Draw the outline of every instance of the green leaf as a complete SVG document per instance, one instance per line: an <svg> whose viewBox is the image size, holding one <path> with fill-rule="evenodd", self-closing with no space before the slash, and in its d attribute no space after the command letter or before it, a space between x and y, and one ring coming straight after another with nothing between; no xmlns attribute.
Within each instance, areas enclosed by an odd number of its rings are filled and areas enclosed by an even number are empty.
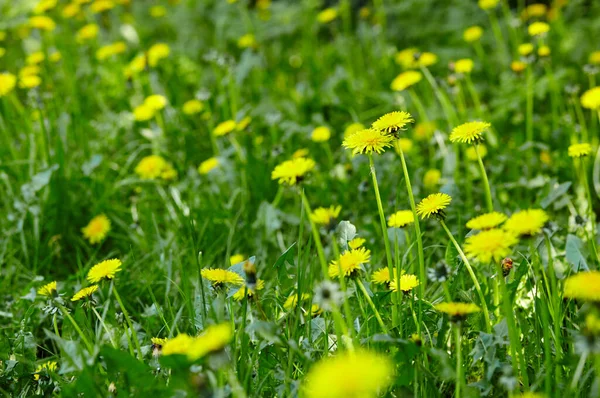
<svg viewBox="0 0 600 398"><path fill-rule="evenodd" d="M568 263L572 265L573 272L576 272L582 269L585 270L589 270L587 263L583 254L583 247L584 245L580 238L574 235L568 234L566 242L566 259Z"/></svg>
<svg viewBox="0 0 600 398"><path fill-rule="evenodd" d="M557 185L559 186L554 186L547 196L541 201L541 207L545 209L551 204L563 195L568 191L572 184L571 182L567 182Z"/></svg>

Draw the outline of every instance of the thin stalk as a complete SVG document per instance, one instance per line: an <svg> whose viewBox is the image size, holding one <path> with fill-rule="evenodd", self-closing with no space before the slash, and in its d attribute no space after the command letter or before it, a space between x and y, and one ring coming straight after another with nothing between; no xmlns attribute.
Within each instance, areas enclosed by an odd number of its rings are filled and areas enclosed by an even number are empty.
<svg viewBox="0 0 600 398"><path fill-rule="evenodd" d="M468 272L472 280L477 293L479 297L481 306L483 311L486 325L486 331L491 334L491 323L488 309L484 294L481 289L480 285L471 265L460 246L455 239L443 220L440 220L441 225L446 232L449 238L459 253L460 256L467 269Z"/></svg>
<svg viewBox="0 0 600 398"><path fill-rule="evenodd" d="M455 398L461 398L461 387L463 383L462 360L462 350L461 333L461 329L460 322L454 325L456 352L456 373Z"/></svg>
<svg viewBox="0 0 600 398"><path fill-rule="evenodd" d="M115 284L113 283L112 289L115 297L122 311L131 332L133 341L138 352L138 359L142 359L143 356L139 341L135 329L127 311L122 301Z"/></svg>
<svg viewBox="0 0 600 398"><path fill-rule="evenodd" d="M528 65L526 75L526 133L527 141L531 143L534 139L533 132L533 88L534 80L533 73L532 69L533 69L532 65Z"/></svg>
<svg viewBox="0 0 600 398"><path fill-rule="evenodd" d="M592 231L590 239L591 244L593 253L593 257L596 262L598 262L598 254L596 244L596 229L597 229L596 225L595 216L593 208L593 198L591 192L589 181L587 174L587 170L586 166L585 157L581 157L580 172L582 180L585 190L588 203L587 209L588 211L588 216L592 225Z"/></svg>
<svg viewBox="0 0 600 398"><path fill-rule="evenodd" d="M367 291L364 285L361 280L358 278L354 280L356 281L355 282L358 287L362 292L364 295L367 302L370 306L384 334L388 334L388 330L383 321L377 309Z"/></svg>
<svg viewBox="0 0 600 398"><path fill-rule="evenodd" d="M301 199L310 224L313 237L317 251L323 274L323 277L327 280L329 280L328 269L326 260L320 236L318 229L313 221L310 216L312 212L310 205L303 189L301 189Z"/></svg>
<svg viewBox="0 0 600 398"><path fill-rule="evenodd" d="M476 143L474 146L477 157L480 170L482 178L484 182L486 201L488 212L493 212L494 208L492 198L491 190L488 178L481 156L479 152L479 143Z"/></svg>
<svg viewBox="0 0 600 398"><path fill-rule="evenodd" d="M98 319L101 325L109 337L110 341L114 348L117 348L117 344L114 339L111 332L110 332L105 323L104 320L93 306L92 305L92 310Z"/></svg>
<svg viewBox="0 0 600 398"><path fill-rule="evenodd" d="M69 313L67 309L62 305L61 304L57 304L64 316L67 317L73 326L83 342L86 346L90 354L94 352L94 347L85 336L83 332L77 323L74 319Z"/></svg>

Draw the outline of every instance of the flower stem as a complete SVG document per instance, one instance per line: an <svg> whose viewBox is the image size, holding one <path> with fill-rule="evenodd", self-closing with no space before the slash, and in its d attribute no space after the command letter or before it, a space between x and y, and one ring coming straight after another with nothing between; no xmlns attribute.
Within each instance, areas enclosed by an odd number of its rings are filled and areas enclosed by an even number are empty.
<svg viewBox="0 0 600 398"><path fill-rule="evenodd" d="M493 212L494 208L492 198L491 190L488 178L479 150L479 143L476 143L474 146L477 157L480 170L482 178L484 182L486 201L488 212Z"/></svg>
<svg viewBox="0 0 600 398"><path fill-rule="evenodd" d="M388 332L387 328L384 323L377 309L367 291L364 285L361 280L357 278L355 282L359 289L361 290L365 297L368 303L373 311L376 318L383 332L383 333L387 334Z"/></svg>
<svg viewBox="0 0 600 398"><path fill-rule="evenodd" d="M590 239L593 253L593 257L596 262L598 262L598 254L596 244L596 226L595 215L593 209L593 198L592 198L590 186L587 174L586 162L584 157L581 157L580 170L581 176L585 190L588 203L587 210L588 208L588 216L592 225L592 231Z"/></svg>
<svg viewBox="0 0 600 398"><path fill-rule="evenodd" d="M94 307L92 306L91 308L94 313L98 319L101 325L109 337L110 341L114 348L117 348L117 344L114 339L111 332L110 332L105 323L103 319Z"/></svg>
<svg viewBox="0 0 600 398"><path fill-rule="evenodd" d="M461 327L459 322L454 327L455 336L455 340L456 348L455 346L456 354L456 378L455 393L455 397L460 398L461 396L461 386L463 383L462 360L462 352L461 331Z"/></svg>
<svg viewBox="0 0 600 398"><path fill-rule="evenodd" d="M481 306L483 311L486 325L486 331L491 334L491 323L488 309L486 301L477 278L470 263L459 245L448 228L443 220L439 220L442 226L446 232L449 238L459 253L460 256L465 265L470 276L472 280L477 293L479 297Z"/></svg>
<svg viewBox="0 0 600 398"><path fill-rule="evenodd" d="M122 311L131 332L134 343L138 352L138 359L142 360L142 352L138 338L135 329L127 311L124 305L118 292L115 284L113 283L112 289L115 297Z"/></svg>
<svg viewBox="0 0 600 398"><path fill-rule="evenodd" d="M323 274L323 277L327 280L329 280L328 269L322 244L320 237L319 232L315 224L311 218L312 211L309 203L303 189L301 189L301 199L310 224L313 237L317 251Z"/></svg>
<svg viewBox="0 0 600 398"><path fill-rule="evenodd" d="M58 304L59 307L64 316L67 317L77 332L83 342L86 346L90 354L94 352L94 347L85 336L83 332L77 323L74 319L69 313L67 309L62 305Z"/></svg>

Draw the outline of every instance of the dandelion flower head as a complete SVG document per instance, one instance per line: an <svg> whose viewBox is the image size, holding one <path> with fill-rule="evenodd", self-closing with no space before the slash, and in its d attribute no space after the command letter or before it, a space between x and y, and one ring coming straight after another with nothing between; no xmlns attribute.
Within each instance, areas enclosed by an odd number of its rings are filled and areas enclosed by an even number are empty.
<svg viewBox="0 0 600 398"><path fill-rule="evenodd" d="M391 89L395 91L403 91L421 81L422 80L422 76L421 72L412 70L408 70L400 74L392 81L391 85Z"/></svg>
<svg viewBox="0 0 600 398"><path fill-rule="evenodd" d="M469 236L465 241L464 250L466 255L471 258L475 258L482 263L499 262L511 253L511 247L516 244L518 240L513 233L500 229L488 229L477 234Z"/></svg>
<svg viewBox="0 0 600 398"><path fill-rule="evenodd" d="M91 297L98 289L98 285L91 285L91 286L83 288L76 293L75 294L71 299L71 301L75 302L76 301L82 300L82 299Z"/></svg>
<svg viewBox="0 0 600 398"><path fill-rule="evenodd" d="M515 212L505 223L503 227L504 229L517 235L533 235L540 232L545 224L549 219L549 217L545 211L540 209L529 209Z"/></svg>
<svg viewBox="0 0 600 398"><path fill-rule="evenodd" d="M568 150L568 155L573 158L577 158L584 157L589 155L592 149L591 145L588 143L581 143L577 144L569 145Z"/></svg>
<svg viewBox="0 0 600 398"><path fill-rule="evenodd" d="M490 212L478 216L468 221L466 225L467 228L478 230L486 230L494 228L506 221L507 217L505 214L498 212Z"/></svg>
<svg viewBox="0 0 600 398"><path fill-rule="evenodd" d="M579 272L567 278L564 285L564 297L578 300L594 302L600 302L600 271L588 271L586 272Z"/></svg>
<svg viewBox="0 0 600 398"><path fill-rule="evenodd" d="M57 290L57 281L53 281L49 283L45 285L44 285L37 290L37 294L39 295L48 297L53 295Z"/></svg>
<svg viewBox="0 0 600 398"><path fill-rule="evenodd" d="M360 154L370 154L374 152L379 154L385 151L385 147L391 147L395 138L378 130L370 128L359 131L345 138L343 142L343 146L348 149L351 149L353 155Z"/></svg>
<svg viewBox="0 0 600 398"><path fill-rule="evenodd" d="M474 121L465 123L454 128L451 133L449 138L451 142L468 143L480 142L483 138L483 133L491 127L490 123L479 121Z"/></svg>
<svg viewBox="0 0 600 398"><path fill-rule="evenodd" d="M220 163L218 158L216 157L212 157L202 162L198 168L198 172L202 175L206 175L219 166Z"/></svg>
<svg viewBox="0 0 600 398"><path fill-rule="evenodd" d="M106 237L111 228L111 223L107 216L103 214L100 214L92 219L82 230L84 238L88 240L91 244L95 244L103 241Z"/></svg>
<svg viewBox="0 0 600 398"><path fill-rule="evenodd" d="M295 185L303 180L309 172L313 170L315 166L315 161L309 158L299 157L284 162L276 166L272 172L271 177L274 180L278 180L280 184Z"/></svg>
<svg viewBox="0 0 600 398"><path fill-rule="evenodd" d="M113 279L117 273L121 271L121 267L122 263L120 259L108 259L94 265L89 271L87 276L87 280L91 283L97 283L105 279Z"/></svg>
<svg viewBox="0 0 600 398"><path fill-rule="evenodd" d="M450 195L443 193L435 193L431 194L425 198L417 205L416 210L417 214L423 219L430 217L432 215L443 215L443 210L447 208L450 203L452 199Z"/></svg>
<svg viewBox="0 0 600 398"><path fill-rule="evenodd" d="M546 33L550 31L550 27L547 23L543 22L535 22L531 24L530 24L528 28L528 32L530 36L538 36Z"/></svg>
<svg viewBox="0 0 600 398"><path fill-rule="evenodd" d="M416 275L410 274L405 274L400 276L400 290L403 292L408 292L417 287L420 283ZM390 283L390 289L395 292L399 291L398 290L397 281L393 279Z"/></svg>
<svg viewBox="0 0 600 398"><path fill-rule="evenodd" d="M370 262L370 251L360 246L360 248L347 251L339 256L339 260L333 260L330 265L328 273L331 278L337 278L340 274L340 268L343 276L349 276L353 275L361 269L361 265Z"/></svg>
<svg viewBox="0 0 600 398"><path fill-rule="evenodd" d="M401 228L407 225L414 223L414 213L410 210L399 210L390 216L388 220L388 226L394 228Z"/></svg>
<svg viewBox="0 0 600 398"><path fill-rule="evenodd" d="M325 126L320 126L315 128L312 132L311 137L312 141L317 142L325 142L329 140L331 136L331 132L329 128Z"/></svg>
<svg viewBox="0 0 600 398"><path fill-rule="evenodd" d="M388 133L393 133L399 130L403 130L407 124L414 122L414 120L410 114L410 113L403 111L395 111L386 114L382 116L374 122L371 127L373 129Z"/></svg>
<svg viewBox="0 0 600 398"><path fill-rule="evenodd" d="M244 279L238 274L234 272L228 270L220 269L207 269L203 269L201 272L201 276L211 282L216 288L225 284L239 285L243 285Z"/></svg>
<svg viewBox="0 0 600 398"><path fill-rule="evenodd" d="M341 206L331 206L328 208L320 207L314 210L310 217L312 221L316 224L320 225L329 226L339 215L341 210Z"/></svg>
<svg viewBox="0 0 600 398"><path fill-rule="evenodd" d="M581 100L581 104L584 108L594 110L600 110L600 87L594 87L584 92L580 99Z"/></svg>

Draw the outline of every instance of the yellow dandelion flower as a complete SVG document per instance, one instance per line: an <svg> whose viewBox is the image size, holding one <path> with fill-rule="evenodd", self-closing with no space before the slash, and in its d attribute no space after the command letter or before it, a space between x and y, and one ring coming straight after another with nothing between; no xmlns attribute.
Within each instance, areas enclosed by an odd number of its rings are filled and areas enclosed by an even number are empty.
<svg viewBox="0 0 600 398"><path fill-rule="evenodd" d="M165 97L161 95L155 94L156 95L151 95L147 97L144 101L144 105L156 111L164 109L168 102L166 98Z"/></svg>
<svg viewBox="0 0 600 398"><path fill-rule="evenodd" d="M550 27L547 23L543 22L535 22L531 24L530 24L528 28L528 32L530 36L537 36L545 34L550 31Z"/></svg>
<svg viewBox="0 0 600 398"><path fill-rule="evenodd" d="M47 31L52 31L56 28L56 23L49 17L42 15L38 15L29 18L29 26L32 28Z"/></svg>
<svg viewBox="0 0 600 398"><path fill-rule="evenodd" d="M57 281L53 281L49 283L45 285L44 285L37 290L37 294L42 296L46 296L48 297L53 295L57 290Z"/></svg>
<svg viewBox="0 0 600 398"><path fill-rule="evenodd" d="M0 73L0 97L6 96L8 94L14 89L17 81L17 79L15 75L5 72L4 73Z"/></svg>
<svg viewBox="0 0 600 398"><path fill-rule="evenodd" d="M435 123L431 122L421 122L416 125L414 131L414 139L418 141L424 141L428 140L432 137L436 127Z"/></svg>
<svg viewBox="0 0 600 398"><path fill-rule="evenodd" d="M211 353L223 350L232 339L233 337L233 330L229 322L220 324L208 326L202 333L192 341L187 353L188 360L195 361L202 358ZM163 349L163 355L164 353L164 347Z"/></svg>
<svg viewBox="0 0 600 398"><path fill-rule="evenodd" d="M341 210L341 206L331 206L328 208L324 208L322 207L316 208L310 216L310 219L316 224L326 226L330 226L338 217Z"/></svg>
<svg viewBox="0 0 600 398"><path fill-rule="evenodd" d="M198 172L202 175L206 175L207 174L219 166L220 162L218 158L214 157L213 157L201 162L201 163L198 168Z"/></svg>
<svg viewBox="0 0 600 398"><path fill-rule="evenodd" d="M122 263L120 259L108 259L94 265L89 271L87 276L87 280L91 283L97 283L105 279L114 279L116 273L120 272Z"/></svg>
<svg viewBox="0 0 600 398"><path fill-rule="evenodd" d="M371 125L372 129L388 133L392 133L399 130L403 130L407 124L415 122L410 113L403 111L396 111L385 114L378 119Z"/></svg>
<svg viewBox="0 0 600 398"><path fill-rule="evenodd" d="M35 65L39 64L44 61L45 57L45 54L41 51L37 51L32 53L27 56L25 61L27 65Z"/></svg>
<svg viewBox="0 0 600 398"><path fill-rule="evenodd" d="M292 154L292 158L303 158L308 156L309 154L309 150L305 148L301 148L297 150Z"/></svg>
<svg viewBox="0 0 600 398"><path fill-rule="evenodd" d="M111 228L111 223L107 216L103 214L100 214L92 219L82 230L84 238L88 240L91 244L95 244L100 242L104 240Z"/></svg>
<svg viewBox="0 0 600 398"><path fill-rule="evenodd" d="M152 6L149 11L150 16L157 19L157 18L161 18L165 16L167 14L167 10L164 6L156 5L157 6Z"/></svg>
<svg viewBox="0 0 600 398"><path fill-rule="evenodd" d="M19 77L21 78L25 76L39 75L41 73L41 69L39 66L35 65L27 65L29 66L24 66L19 72Z"/></svg>
<svg viewBox="0 0 600 398"><path fill-rule="evenodd" d="M168 163L164 158L158 155L151 155L143 158L138 164L135 169L135 173L142 179L155 179L160 178L167 167Z"/></svg>
<svg viewBox="0 0 600 398"><path fill-rule="evenodd" d="M315 142L325 142L329 140L331 136L331 132L329 128L324 126L319 126L314 129L311 134L311 140Z"/></svg>
<svg viewBox="0 0 600 398"><path fill-rule="evenodd" d="M490 263L492 260L496 262L500 261L511 253L511 247L518 243L518 241L514 234L501 229L488 229L477 234L469 236L465 242L464 250L466 255L471 258L475 258L482 263Z"/></svg>
<svg viewBox="0 0 600 398"><path fill-rule="evenodd" d="M245 130L248 126L252 120L253 119L249 116L246 116L236 124L236 130L241 131Z"/></svg>
<svg viewBox="0 0 600 398"><path fill-rule="evenodd" d="M232 120L228 120L218 124L214 129L213 131L213 135L218 136L222 136L226 135L230 133L236 129L237 125L236 121Z"/></svg>
<svg viewBox="0 0 600 398"><path fill-rule="evenodd" d="M99 28L97 24L93 23L84 26L76 32L76 33L75 37L78 42L84 42L95 38L98 36Z"/></svg>
<svg viewBox="0 0 600 398"><path fill-rule="evenodd" d="M246 258L243 254L235 254L230 257L230 265L234 265L243 262Z"/></svg>
<svg viewBox="0 0 600 398"><path fill-rule="evenodd" d="M325 24L331 22L336 19L337 19L338 15L338 10L335 8L327 8L317 14L317 21L322 24Z"/></svg>
<svg viewBox="0 0 600 398"><path fill-rule="evenodd" d="M397 91L403 91L421 81L422 79L422 74L418 71L410 70L402 73L397 76L392 82L390 86L392 90Z"/></svg>
<svg viewBox="0 0 600 398"><path fill-rule="evenodd" d="M600 110L600 87L595 87L586 91L580 98L581 104L584 108L594 110Z"/></svg>
<svg viewBox="0 0 600 398"><path fill-rule="evenodd" d="M239 285L243 285L244 279L238 274L234 272L228 270L220 269L212 269L203 269L201 272L201 276L211 282L213 286L218 287L226 284Z"/></svg>
<svg viewBox="0 0 600 398"><path fill-rule="evenodd" d="M542 57L546 57L550 55L551 54L551 50L549 46L543 45L538 48L538 56Z"/></svg>
<svg viewBox="0 0 600 398"><path fill-rule="evenodd" d="M426 189L431 191L437 188L440 182L442 175L440 170L436 169L430 169L428 170L427 170L423 177L423 184Z"/></svg>
<svg viewBox="0 0 600 398"><path fill-rule="evenodd" d="M441 193L435 193L429 195L418 204L416 210L417 214L423 219L430 217L432 215L443 215L443 211L450 203L452 199L449 194Z"/></svg>
<svg viewBox="0 0 600 398"><path fill-rule="evenodd" d="M120 54L124 53L127 49L126 43L121 41L117 42L100 47L96 52L96 56L97 60L102 61L114 56Z"/></svg>
<svg viewBox="0 0 600 398"><path fill-rule="evenodd" d="M454 64L454 71L457 73L465 74L469 74L473 71L474 63L472 59L464 58L466 59L461 59L457 60Z"/></svg>
<svg viewBox="0 0 600 398"><path fill-rule="evenodd" d="M486 10L492 9L496 7L499 1L500 0L478 0L478 5L481 9Z"/></svg>
<svg viewBox="0 0 600 398"><path fill-rule="evenodd" d="M167 44L163 43L157 43L151 47L148 51L148 62L149 66L153 67L157 66L158 62L163 59L169 57L170 53L170 48Z"/></svg>
<svg viewBox="0 0 600 398"><path fill-rule="evenodd" d="M36 14L41 14L46 12L56 7L58 1L56 0L40 0L36 5L32 11Z"/></svg>
<svg viewBox="0 0 600 398"><path fill-rule="evenodd" d="M99 13L107 11L112 9L117 5L111 0L95 0L90 7L91 11L95 13Z"/></svg>
<svg viewBox="0 0 600 398"><path fill-rule="evenodd" d="M352 123L345 128L344 133L344 138L346 138L355 133L366 128L364 126L362 123Z"/></svg>
<svg viewBox="0 0 600 398"><path fill-rule="evenodd" d="M61 60L62 56L60 52L59 51L55 51L49 55L49 59L50 61L55 63Z"/></svg>
<svg viewBox="0 0 600 398"><path fill-rule="evenodd" d="M400 138L394 142L394 147L396 151L400 156L401 152L408 153L412 150L413 146L413 142L411 139L405 138Z"/></svg>
<svg viewBox="0 0 600 398"><path fill-rule="evenodd" d="M19 87L23 89L31 89L40 86L42 82L42 80L39 76L35 75L28 75L26 76L21 76L19 82Z"/></svg>
<svg viewBox="0 0 600 398"><path fill-rule="evenodd" d="M483 34L483 29L479 26L472 26L468 28L463 32L463 38L465 41L470 43L473 42L480 40Z"/></svg>
<svg viewBox="0 0 600 398"><path fill-rule="evenodd" d="M244 293L245 291L248 297L248 298L253 297L256 291L259 291L264 289L265 285L265 281L261 279L258 279L254 288L250 288L245 285L238 289L234 295L232 296L234 300L239 301L243 300L244 298Z"/></svg>
<svg viewBox="0 0 600 398"><path fill-rule="evenodd" d="M589 271L585 272L579 272L570 276L565 280L564 287L564 297L578 300L594 302L600 302L600 271Z"/></svg>
<svg viewBox="0 0 600 398"><path fill-rule="evenodd" d="M600 335L600 318L597 314L591 313L587 315L586 316L585 321L585 325L587 332L592 334L593 335Z"/></svg>
<svg viewBox="0 0 600 398"><path fill-rule="evenodd" d="M370 251L360 246L360 248L347 251L341 255L340 254L339 260L333 260L329 267L328 273L331 278L339 278L340 267L344 276L350 276L352 275L361 269L361 265L370 262Z"/></svg>
<svg viewBox="0 0 600 398"><path fill-rule="evenodd" d="M126 77L130 77L143 71L146 67L146 58L145 54L139 54L131 60L129 64L124 68L124 74Z"/></svg>
<svg viewBox="0 0 600 398"><path fill-rule="evenodd" d="M387 285L391 283L389 270L386 266L386 268L382 268L373 272L371 279L372 282L376 284L383 284Z"/></svg>
<svg viewBox="0 0 600 398"><path fill-rule="evenodd" d="M141 122L147 121L153 118L154 118L155 114L156 114L156 110L149 106L144 103L144 104L140 105L135 108L133 112L135 120Z"/></svg>
<svg viewBox="0 0 600 398"><path fill-rule="evenodd" d="M188 115L192 115L197 114L203 111L204 109L204 104L200 101L196 99L186 101L183 105L182 110L184 114Z"/></svg>
<svg viewBox="0 0 600 398"><path fill-rule="evenodd" d="M507 217L505 214L498 212L489 212L491 213L486 213L473 218L466 223L466 227L471 229L480 230L486 230L494 228L506 221Z"/></svg>
<svg viewBox="0 0 600 398"><path fill-rule="evenodd" d="M45 373L56 372L56 371L58 367L58 363L55 361L49 361L44 363L37 366L34 373L34 380L38 381L40 378L40 374Z"/></svg>
<svg viewBox="0 0 600 398"><path fill-rule="evenodd" d="M156 346L164 346L168 340L167 338L152 337L151 340L152 344Z"/></svg>
<svg viewBox="0 0 600 398"><path fill-rule="evenodd" d="M237 46L242 49L249 48L256 48L258 45L256 39L254 35L250 33L247 33L239 38L237 42Z"/></svg>
<svg viewBox="0 0 600 398"><path fill-rule="evenodd" d="M162 349L162 355L186 355L189 349L194 338L184 333L182 333L173 338L168 339L164 343Z"/></svg>
<svg viewBox="0 0 600 398"><path fill-rule="evenodd" d="M313 170L315 166L314 160L301 157L285 161L277 166L272 172L271 177L274 180L278 180L280 184L295 185L303 180L309 172Z"/></svg>
<svg viewBox="0 0 600 398"><path fill-rule="evenodd" d="M414 213L410 210L399 210L390 216L388 220L388 226L394 228L402 228L410 224L414 223Z"/></svg>
<svg viewBox="0 0 600 398"><path fill-rule="evenodd" d="M364 238L357 237L348 242L348 247L349 245L350 249L356 249L363 246L366 241Z"/></svg>
<svg viewBox="0 0 600 398"><path fill-rule="evenodd" d="M298 303L298 295L294 293L289 296L286 300L284 304L284 309L289 310L296 307ZM311 295L304 293L302 296L301 301L309 300L310 296Z"/></svg>
<svg viewBox="0 0 600 398"><path fill-rule="evenodd" d="M588 59L591 64L595 64L596 65L600 64L600 51L594 51L589 55L589 59Z"/></svg>
<svg viewBox="0 0 600 398"><path fill-rule="evenodd" d="M323 359L312 366L302 384L303 395L309 398L346 398L350 397L373 398L386 389L393 382L394 367L392 361L377 353L361 350L343 352L333 357Z"/></svg>
<svg viewBox="0 0 600 398"><path fill-rule="evenodd" d="M395 56L395 62L399 65L406 69L407 69L413 66L415 55L419 53L417 48L408 48L398 52Z"/></svg>
<svg viewBox="0 0 600 398"><path fill-rule="evenodd" d="M409 292L420 284L420 283L416 275L410 274L405 274L400 276L400 290L405 293ZM395 292L398 292L397 281L393 279L390 283L390 289Z"/></svg>
<svg viewBox="0 0 600 398"><path fill-rule="evenodd" d="M82 299L91 297L98 289L98 285L91 285L91 286L83 288L76 293L75 294L71 299L71 301L75 302L76 301L82 300Z"/></svg>
<svg viewBox="0 0 600 398"><path fill-rule="evenodd" d="M545 211L540 209L528 209L514 213L505 223L503 227L506 230L519 236L524 235L533 235L540 232L545 224L549 219L549 217Z"/></svg>
<svg viewBox="0 0 600 398"><path fill-rule="evenodd" d="M437 63L438 57L434 53L428 52L424 52L419 54L418 59L416 59L414 66L417 67L427 67L433 65Z"/></svg>
<svg viewBox="0 0 600 398"><path fill-rule="evenodd" d="M483 138L483 133L491 127L490 123L479 121L474 121L465 123L454 128L451 133L449 138L451 142L467 143L471 144L472 143L481 141Z"/></svg>
<svg viewBox="0 0 600 398"><path fill-rule="evenodd" d="M516 73L520 73L524 71L526 69L527 65L525 62L519 61L513 61L510 66L512 71Z"/></svg>
<svg viewBox="0 0 600 398"><path fill-rule="evenodd" d="M6 49L2 47L0 47L0 58L2 58L6 53Z"/></svg>
<svg viewBox="0 0 600 398"><path fill-rule="evenodd" d="M535 3L536 4L531 4L526 7L523 11L521 15L522 19L526 20L532 18L545 16L548 10L548 8L545 4Z"/></svg>
<svg viewBox="0 0 600 398"><path fill-rule="evenodd" d="M522 56L526 56L532 53L534 49L534 45L531 43L525 43L518 46L518 53Z"/></svg>
<svg viewBox="0 0 600 398"><path fill-rule="evenodd" d="M437 310L450 316L451 317L461 318L474 313L480 312L481 310L477 305L473 303L451 302L443 302L434 306Z"/></svg>
<svg viewBox="0 0 600 398"><path fill-rule="evenodd" d="M344 139L343 144L344 148L351 149L353 155L365 153L367 154L375 152L378 154L384 152L386 147L391 147L394 140L394 138L379 131L374 129L365 129L355 133Z"/></svg>
<svg viewBox="0 0 600 398"><path fill-rule="evenodd" d="M81 8L80 4L75 3L72 3L65 5L61 12L62 17L67 19L75 17L76 15L80 13L81 9Z"/></svg>
<svg viewBox="0 0 600 398"><path fill-rule="evenodd" d="M569 146L568 149L568 155L573 158L577 158L584 157L588 156L591 153L592 149L591 145L588 143L580 143L578 144L574 144Z"/></svg>

